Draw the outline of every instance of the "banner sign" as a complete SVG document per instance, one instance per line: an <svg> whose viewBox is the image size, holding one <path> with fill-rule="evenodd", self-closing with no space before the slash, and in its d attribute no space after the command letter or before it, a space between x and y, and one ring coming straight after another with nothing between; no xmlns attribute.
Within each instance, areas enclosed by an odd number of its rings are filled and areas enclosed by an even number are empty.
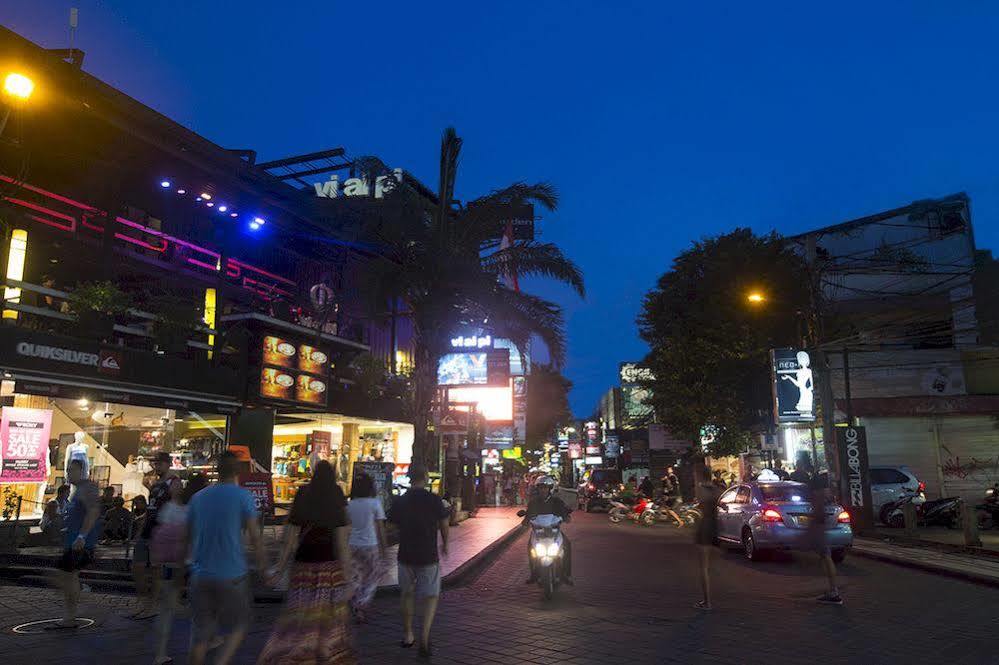
<svg viewBox="0 0 999 665"><path fill-rule="evenodd" d="M873 522L872 499L869 472L868 450L865 427L835 427L837 451L839 455L841 483L840 492L841 503L850 514L855 528L866 528L871 526Z"/></svg>
<svg viewBox="0 0 999 665"><path fill-rule="evenodd" d="M48 474L49 439L51 428L52 411L47 409L3 407L0 423L0 441L2 445L2 466L0 466L0 483L45 482Z"/></svg>
<svg viewBox="0 0 999 665"><path fill-rule="evenodd" d="M326 377L330 360L328 353L309 344L294 342L271 334L263 337L261 348L261 360L262 364L259 382L259 393L263 398L314 405L324 407L327 402L329 385Z"/></svg>
<svg viewBox="0 0 999 665"><path fill-rule="evenodd" d="M270 473L247 473L238 475L238 485L250 492L254 498L257 512L262 515L272 515L274 511L274 503L273 488Z"/></svg>
<svg viewBox="0 0 999 665"><path fill-rule="evenodd" d="M815 421L814 404L814 386L809 353L803 350L790 348L771 349L772 383L775 421L779 423L792 422L811 422Z"/></svg>

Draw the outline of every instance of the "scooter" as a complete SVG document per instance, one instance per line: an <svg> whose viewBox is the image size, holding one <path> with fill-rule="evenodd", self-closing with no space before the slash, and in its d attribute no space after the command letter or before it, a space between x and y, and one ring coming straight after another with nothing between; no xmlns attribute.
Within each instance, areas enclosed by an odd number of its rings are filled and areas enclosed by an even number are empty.
<svg viewBox="0 0 999 665"><path fill-rule="evenodd" d="M630 519L635 522L647 525L653 525L657 518L657 510L654 504L647 498L641 497L632 507L617 499L611 500L611 506L608 516L610 522L616 524L621 522L625 519Z"/></svg>
<svg viewBox="0 0 999 665"><path fill-rule="evenodd" d="M916 505L917 524L921 526L944 526L950 529L957 528L960 524L960 506L962 501L960 497L948 497L926 502L925 495L920 491L907 493L894 502L883 507L881 513L883 522L887 525L894 528L900 528L904 526L904 514L902 506L910 502Z"/></svg>
<svg viewBox="0 0 999 665"><path fill-rule="evenodd" d="M985 530L999 528L999 482L992 487L987 489L984 498L984 503L976 506L979 528Z"/></svg>
<svg viewBox="0 0 999 665"><path fill-rule="evenodd" d="M531 533L529 541L529 548L532 565L532 569L536 572L538 583L542 589L545 600L550 600L553 596L555 589L560 585L562 577L562 559L564 551L562 534L560 528L562 519L555 515L543 514L533 517L530 521ZM521 510L516 514L521 517L526 516L526 511Z"/></svg>

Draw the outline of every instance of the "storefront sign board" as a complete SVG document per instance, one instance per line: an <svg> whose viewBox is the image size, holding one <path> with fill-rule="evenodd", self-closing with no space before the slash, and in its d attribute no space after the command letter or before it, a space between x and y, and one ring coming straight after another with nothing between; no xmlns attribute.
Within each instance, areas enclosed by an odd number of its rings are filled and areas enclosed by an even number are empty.
<svg viewBox="0 0 999 665"><path fill-rule="evenodd" d="M365 461L363 462L355 462L353 469L353 482L356 482L359 476L365 474L372 478L375 485L377 496L382 501L384 509L388 509L391 496L393 473L395 469L395 464L386 462L375 462Z"/></svg>
<svg viewBox="0 0 999 665"><path fill-rule="evenodd" d="M869 528L873 522L872 500L869 471L868 451L865 427L835 427L837 449L839 454L841 477L840 495L842 504L850 514L855 528Z"/></svg>
<svg viewBox="0 0 999 665"><path fill-rule="evenodd" d="M48 451L52 414L52 410L11 407L3 407L0 422L0 442L2 446L2 466L0 466L0 483L46 482L48 472Z"/></svg>
<svg viewBox="0 0 999 665"><path fill-rule="evenodd" d="M272 515L274 510L274 501L272 480L270 473L248 473L239 475L238 480L239 485L250 492L253 495L258 513L265 515Z"/></svg>

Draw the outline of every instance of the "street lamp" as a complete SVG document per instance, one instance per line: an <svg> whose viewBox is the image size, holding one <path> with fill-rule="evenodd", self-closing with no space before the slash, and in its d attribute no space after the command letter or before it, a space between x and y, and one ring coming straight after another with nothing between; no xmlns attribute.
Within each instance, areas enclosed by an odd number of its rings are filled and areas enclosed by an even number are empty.
<svg viewBox="0 0 999 665"><path fill-rule="evenodd" d="M753 291L748 294L746 298L749 303L754 304L761 304L765 302L766 298L764 294L757 291Z"/></svg>
<svg viewBox="0 0 999 665"><path fill-rule="evenodd" d="M4 98L7 103L6 108L0 115L0 134L1 136L10 116L13 105L26 102L32 95L35 87L35 83L30 77L18 72L8 72L4 78L3 82L2 93Z"/></svg>

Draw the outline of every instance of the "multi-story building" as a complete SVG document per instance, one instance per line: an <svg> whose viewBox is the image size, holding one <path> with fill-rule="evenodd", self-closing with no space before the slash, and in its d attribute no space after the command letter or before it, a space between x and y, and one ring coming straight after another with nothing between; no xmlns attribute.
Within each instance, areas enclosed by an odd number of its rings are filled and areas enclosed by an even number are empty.
<svg viewBox="0 0 999 665"><path fill-rule="evenodd" d="M333 460L345 482L356 460L408 463L414 434L390 388L369 385L372 372L357 373L351 363L383 367L386 374L404 369L411 357L409 323L399 315L371 318L361 299L363 266L377 250L346 243L344 229L388 201L387 190L408 186L423 197L431 194L398 169L370 179L338 148L260 164L253 150L224 149L84 72L82 51L48 50L0 27L0 82L13 72L34 83L30 98L0 97L0 211L6 283L0 339L3 405L30 411L4 411L2 481L33 503L61 479L67 449L76 444L89 460L95 480L120 487L127 496L139 494L145 458L161 449L171 453L176 467L189 471L208 467L222 449L237 447L261 470L272 471L278 500L289 499L318 457ZM35 418L44 432L42 446L17 452L8 439L7 421L20 416ZM38 513L41 505L29 503L23 512ZM329 174L345 180L333 188Z"/></svg>
<svg viewBox="0 0 999 665"><path fill-rule="evenodd" d="M989 254L976 251L968 197L960 194L937 200L920 201L904 207L811 232L793 238L821 277L821 342L829 352L838 423L851 415L866 428L871 465L909 465L924 482L930 494L980 497L983 488L999 480L999 430L995 427L999 406L999 375L996 371L995 321L988 318L995 309L996 267ZM809 427L784 429L785 457L793 461L796 448L811 446ZM849 403L847 398L847 368L849 375Z"/></svg>

